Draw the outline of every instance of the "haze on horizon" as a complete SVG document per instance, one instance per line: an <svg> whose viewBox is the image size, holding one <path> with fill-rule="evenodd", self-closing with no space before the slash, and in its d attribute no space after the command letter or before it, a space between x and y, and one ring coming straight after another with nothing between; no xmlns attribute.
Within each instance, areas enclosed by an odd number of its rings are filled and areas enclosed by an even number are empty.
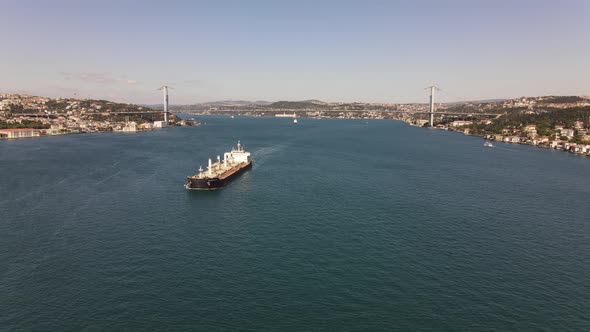
<svg viewBox="0 0 590 332"><path fill-rule="evenodd" d="M226 100L305 100L381 102L397 103L426 102L428 93L424 88L434 82L443 89L439 101L475 100L546 95L590 95L590 2L582 0L556 1L306 1L169 1L27 1L8 0L3 3L3 17L0 28L5 32L0 60L0 92L24 93L46 96L93 98L148 104L161 103L161 94L156 89L163 84L172 85L171 102L177 104Z"/></svg>

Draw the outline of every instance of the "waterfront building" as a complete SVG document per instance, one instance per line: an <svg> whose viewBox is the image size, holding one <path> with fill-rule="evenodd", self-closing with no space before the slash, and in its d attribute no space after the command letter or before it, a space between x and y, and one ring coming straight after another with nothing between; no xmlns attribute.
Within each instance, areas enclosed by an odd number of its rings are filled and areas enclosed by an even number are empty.
<svg viewBox="0 0 590 332"><path fill-rule="evenodd" d="M57 126L52 125L51 128L47 129L44 130L45 135L59 135L61 132L62 131L58 128L56 128Z"/></svg>
<svg viewBox="0 0 590 332"><path fill-rule="evenodd" d="M136 132L137 130L137 123L133 121L132 122L128 122L122 129L123 132Z"/></svg>
<svg viewBox="0 0 590 332"><path fill-rule="evenodd" d="M0 138L14 139L18 138L22 138L35 137L40 136L40 134L38 130L31 128L18 128L16 129L0 129Z"/></svg>
<svg viewBox="0 0 590 332"><path fill-rule="evenodd" d="M139 125L138 124L138 129L141 130L149 130L153 129L153 124L151 123L143 123Z"/></svg>
<svg viewBox="0 0 590 332"><path fill-rule="evenodd" d="M296 118L296 114L294 111L293 114L288 114L284 112L281 114L275 114L275 117L289 117Z"/></svg>
<svg viewBox="0 0 590 332"><path fill-rule="evenodd" d="M422 127L428 123L428 120L420 119L419 119L415 121L417 126Z"/></svg>

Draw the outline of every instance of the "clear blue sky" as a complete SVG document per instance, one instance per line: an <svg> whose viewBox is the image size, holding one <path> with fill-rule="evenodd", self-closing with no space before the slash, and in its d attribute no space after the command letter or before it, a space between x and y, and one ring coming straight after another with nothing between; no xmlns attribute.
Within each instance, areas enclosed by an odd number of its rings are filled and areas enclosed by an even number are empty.
<svg viewBox="0 0 590 332"><path fill-rule="evenodd" d="M317 99L329 101L404 102L426 102L428 92L422 88L434 83L442 88L441 101L447 101L544 95L590 95L590 0L487 1L320 1L295 0L291 1L132 1L118 0L84 1L2 0L0 62L0 91L52 96L102 98L125 102L146 103L161 103L159 86L166 83L174 87L170 98L172 103L187 103L230 99L263 100L290 100Z"/></svg>

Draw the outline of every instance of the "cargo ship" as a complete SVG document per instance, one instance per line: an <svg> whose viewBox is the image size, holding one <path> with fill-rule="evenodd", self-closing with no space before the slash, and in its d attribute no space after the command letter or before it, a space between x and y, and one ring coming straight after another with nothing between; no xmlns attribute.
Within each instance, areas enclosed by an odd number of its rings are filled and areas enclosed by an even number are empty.
<svg viewBox="0 0 590 332"><path fill-rule="evenodd" d="M213 190L221 188L246 170L252 167L252 161L250 157L250 153L245 150L238 140L237 148L232 148L230 152L224 152L223 162L218 154L217 161L213 164L210 157L208 161L208 166L206 171L201 167L199 167L198 174L187 177L186 189L199 190Z"/></svg>

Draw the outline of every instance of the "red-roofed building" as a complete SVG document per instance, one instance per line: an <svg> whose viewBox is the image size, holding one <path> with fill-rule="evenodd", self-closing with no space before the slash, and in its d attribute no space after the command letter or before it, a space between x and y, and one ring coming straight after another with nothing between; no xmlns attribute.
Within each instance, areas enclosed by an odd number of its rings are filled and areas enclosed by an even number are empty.
<svg viewBox="0 0 590 332"><path fill-rule="evenodd" d="M31 128L17 128L15 129L0 129L0 138L14 139L15 138L22 138L35 137L40 136L40 134L38 130Z"/></svg>

